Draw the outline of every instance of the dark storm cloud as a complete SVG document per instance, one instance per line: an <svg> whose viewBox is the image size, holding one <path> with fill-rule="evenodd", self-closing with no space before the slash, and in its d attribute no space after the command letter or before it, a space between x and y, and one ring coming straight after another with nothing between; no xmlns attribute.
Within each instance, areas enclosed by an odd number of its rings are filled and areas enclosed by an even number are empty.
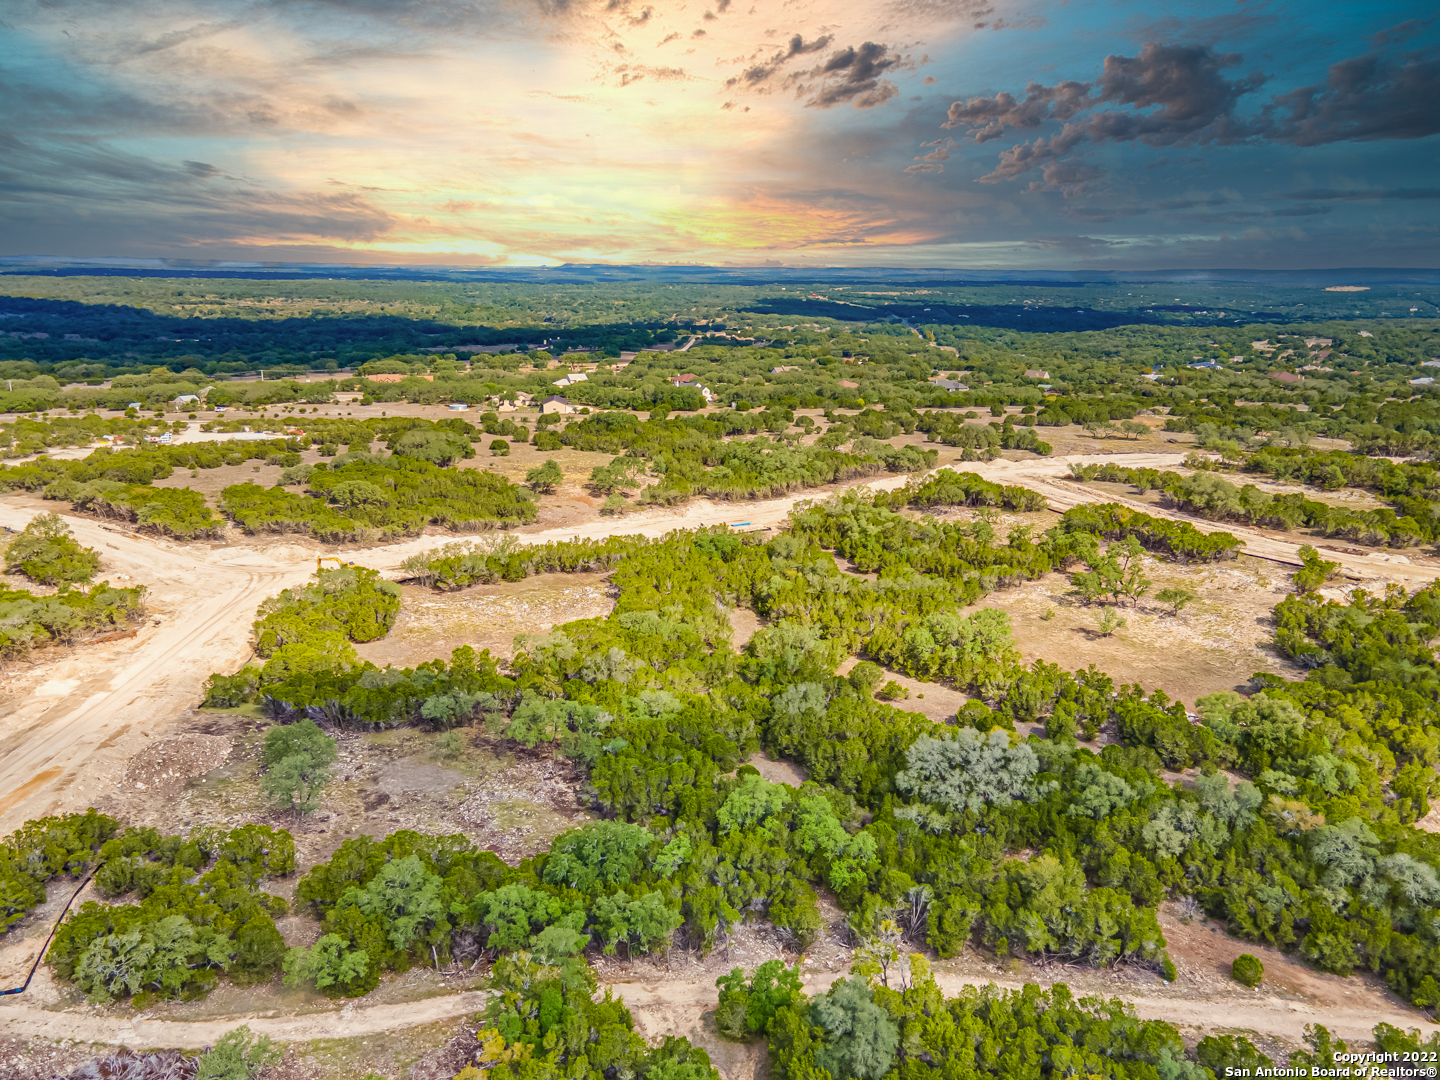
<svg viewBox="0 0 1440 1080"><path fill-rule="evenodd" d="M1154 147L1271 142L1306 147L1335 142L1421 138L1440 132L1440 52L1419 50L1392 57L1381 49L1331 65L1325 82L1274 95L1255 112L1246 116L1239 107L1268 81L1260 71L1233 78L1226 73L1242 64L1241 54L1218 52L1208 45L1170 45L1151 42L1136 57L1106 56L1101 76L1093 82L1031 83L1021 100L1006 92L953 102L941 127L962 128L977 144L993 140L1012 130L1033 130L1053 122L1062 124L1060 131L1002 150L994 169L979 180L988 183L1017 178L1034 169L1047 170L1044 181L1032 183L1030 190L1061 188L1071 193L1088 180L1062 179L1063 171L1050 168L1094 144L1139 143ZM1381 44L1405 39L1422 28L1404 24L1374 37ZM1068 176L1080 177L1084 170L1071 170Z"/></svg>
<svg viewBox="0 0 1440 1080"><path fill-rule="evenodd" d="M1377 53L1340 61L1329 68L1325 85L1306 86L1274 98L1266 113L1268 137L1302 147L1334 142L1422 138L1440 132L1440 51L1414 52L1392 61Z"/></svg>
<svg viewBox="0 0 1440 1080"><path fill-rule="evenodd" d="M810 73L822 82L805 104L810 107L827 108L849 102L860 108L872 107L898 95L899 89L882 77L902 62L901 57L882 44L866 42L860 46L847 48L834 54L824 63Z"/></svg>

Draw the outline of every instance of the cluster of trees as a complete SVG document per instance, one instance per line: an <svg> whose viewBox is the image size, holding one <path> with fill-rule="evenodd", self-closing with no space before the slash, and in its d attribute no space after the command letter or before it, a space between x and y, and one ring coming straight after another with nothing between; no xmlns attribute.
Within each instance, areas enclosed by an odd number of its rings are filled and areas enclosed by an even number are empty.
<svg viewBox="0 0 1440 1080"><path fill-rule="evenodd" d="M29 821L0 844L0 932L6 932L37 906L45 902L48 882L63 877L81 877L93 867L99 848L118 832L118 822L91 810L84 813Z"/></svg>
<svg viewBox="0 0 1440 1080"><path fill-rule="evenodd" d="M41 585L70 585L85 584L92 580L100 566L100 555L93 549L85 547L75 540L71 530L57 514L37 514L9 544L5 552L5 570L10 573L19 572Z"/></svg>
<svg viewBox="0 0 1440 1080"><path fill-rule="evenodd" d="M794 974L773 964L762 965L747 981L741 968L722 978L716 1016L722 1032L732 1038L764 1037L774 1072L785 1080L802 1080L822 1074L856 1080L882 1080L938 1067L967 1080L1029 1076L1042 1080L1076 1075L1133 1080L1220 1080L1231 1075L1257 1075L1276 1066L1244 1036L1207 1036L1189 1053L1179 1028L1167 1021L1140 1021L1131 1006L1118 999L1076 998L1064 983L1045 990L1032 984L1017 991L973 987L948 1000L938 986L924 957L915 955L887 962L867 956L823 995L806 996ZM1285 1075L1322 1077L1331 1074L1350 1048L1319 1025L1306 1028L1304 1048L1290 1054ZM1373 1029L1378 1050L1420 1061L1440 1047L1440 1037L1421 1041L1418 1031L1404 1032L1383 1023Z"/></svg>
<svg viewBox="0 0 1440 1080"><path fill-rule="evenodd" d="M253 628L256 654L266 661L262 668L248 667L233 676L214 675L207 685L206 705L230 708L252 698L259 688L305 676L348 673L362 666L351 643L377 640L388 633L399 613L400 587L381 578L376 570L355 566L317 570L314 583L286 590L261 604Z"/></svg>
<svg viewBox="0 0 1440 1080"><path fill-rule="evenodd" d="M50 596L38 596L26 590L0 585L0 656L11 657L25 654L34 648L58 642L68 644L88 632L105 631L123 627L142 616L145 587L113 588L105 581L85 591L67 587Z"/></svg>
<svg viewBox="0 0 1440 1080"><path fill-rule="evenodd" d="M1012 415L1005 415L1003 422L993 421L985 425L965 423L961 417L952 412L931 412L923 413L918 426L930 439L948 446L958 446L963 448L962 460L969 461L979 460L988 461L996 459L1002 450L1026 450L1045 457L1053 452L1051 445L1039 439L1033 429L1037 421L1033 414L1023 416L1018 428ZM997 405L991 412L1004 412Z"/></svg>
<svg viewBox="0 0 1440 1080"><path fill-rule="evenodd" d="M153 419L133 419L125 417L103 418L93 412L82 416L57 416L49 420L41 420L20 416L11 421L0 423L0 457L11 458L42 454L53 448L89 445L103 438L131 442L142 441L147 434L170 429L165 421Z"/></svg>
<svg viewBox="0 0 1440 1080"><path fill-rule="evenodd" d="M500 581L519 581L534 573L553 573L596 572L613 569L636 544L631 537L614 537L596 541L577 540L546 543L542 545L522 545L512 533L471 541L455 541L407 558L401 568L417 583L444 591L456 590L475 584L490 584Z"/></svg>
<svg viewBox="0 0 1440 1080"><path fill-rule="evenodd" d="M94 878L106 898L133 897L129 903L86 902L60 925L46 958L61 979L71 981L97 1003L132 997L139 1008L152 998L201 997L224 975L241 984L269 981L277 972L286 952L273 920L288 909L285 901L258 887L264 880L294 873L294 843L289 833L261 825L246 825L231 830L195 829L188 837L164 835L152 828L121 829L116 821L91 811L84 815L29 823L12 841L43 837L40 865L53 867L51 874L80 875L95 859L103 863Z"/></svg>
<svg viewBox="0 0 1440 1080"><path fill-rule="evenodd" d="M491 970L494 992L486 1006L482 1029L476 1033L482 1047L473 1063L460 1071L454 1080L561 1080L568 1077L614 1075L650 1080L719 1080L706 1052L683 1037L666 1036L652 1047L637 1033L629 1009L608 990L597 1000L597 981L593 969L553 948L539 948L532 952L520 951L500 959Z"/></svg>
<svg viewBox="0 0 1440 1080"><path fill-rule="evenodd" d="M527 491L494 472L445 468L418 454L413 456L399 451L387 457L354 452L336 457L333 463L320 462L303 475L309 495L247 483L227 486L221 493L221 510L247 532L303 533L329 541L390 539L417 534L431 523L458 531L476 531L525 523L533 520L537 510ZM425 432L424 438L443 440L447 436ZM397 440L400 447L416 433L408 433Z"/></svg>
<svg viewBox="0 0 1440 1080"><path fill-rule="evenodd" d="M1356 542L1402 548L1436 540L1438 526L1430 500L1400 494L1394 499L1404 516L1392 509L1358 510L1307 498L1298 492L1275 495L1251 484L1235 485L1207 467L1187 477L1174 472L1091 464L1075 467L1072 478L1134 484L1141 492L1162 490L1171 504L1209 520L1236 521L1285 529L1309 528L1327 537L1338 537ZM1194 459L1196 465L1210 465L1207 459Z"/></svg>
<svg viewBox="0 0 1440 1080"><path fill-rule="evenodd" d="M1117 504L1106 503L1078 506L1064 513L1059 528L1062 533L1086 533L1107 541L1122 540L1134 536L1146 550L1183 562L1221 561L1236 558L1244 544L1228 533L1219 532L1205 533L1186 522L1178 522L1145 514Z"/></svg>
<svg viewBox="0 0 1440 1080"><path fill-rule="evenodd" d="M602 495L638 488L641 475L653 473L659 480L645 487L641 502L671 505L697 495L731 500L767 497L883 472L918 472L935 466L936 452L894 446L860 430L894 433L898 424L889 415L867 410L851 423L837 424L813 445L800 445L799 436L732 438L761 428L783 433L793 420L793 412L787 408L754 416L741 412L671 419L663 411L653 412L646 422L627 412L599 412L569 425L556 436L560 445L624 455L592 472L591 485ZM838 449L848 443L848 452Z"/></svg>

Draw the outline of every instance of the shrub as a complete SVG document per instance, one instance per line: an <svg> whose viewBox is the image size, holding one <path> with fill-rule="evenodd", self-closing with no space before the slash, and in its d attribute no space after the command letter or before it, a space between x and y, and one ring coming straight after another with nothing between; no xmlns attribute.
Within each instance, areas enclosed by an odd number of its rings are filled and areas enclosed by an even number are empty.
<svg viewBox="0 0 1440 1080"><path fill-rule="evenodd" d="M492 456L509 456L511 449L510 443L503 439L495 439L488 445Z"/></svg>
<svg viewBox="0 0 1440 1080"><path fill-rule="evenodd" d="M6 552L5 563L7 572L19 571L37 583L48 585L85 583L91 580L100 567L100 555L93 549L83 547L74 539L70 529L56 513L36 515L12 542Z"/></svg>
<svg viewBox="0 0 1440 1080"><path fill-rule="evenodd" d="M198 1059L194 1080L254 1080L267 1066L279 1062L281 1053L273 1047L268 1036L255 1037L248 1027L243 1025L222 1036L215 1046L204 1053Z"/></svg>
<svg viewBox="0 0 1440 1080"><path fill-rule="evenodd" d="M1233 961L1231 974L1235 981L1252 988L1259 985L1263 981L1264 971L1262 962L1252 954L1241 954Z"/></svg>

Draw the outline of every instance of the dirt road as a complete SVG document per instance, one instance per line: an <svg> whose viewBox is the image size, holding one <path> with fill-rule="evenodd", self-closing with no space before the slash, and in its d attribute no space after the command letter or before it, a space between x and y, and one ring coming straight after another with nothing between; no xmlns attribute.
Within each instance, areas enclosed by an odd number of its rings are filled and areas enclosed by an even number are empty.
<svg viewBox="0 0 1440 1080"><path fill-rule="evenodd" d="M127 1045L134 1049L195 1049L214 1044L222 1035L244 1023L255 1033L285 1043L352 1038L475 1014L483 1007L487 994L479 991L433 997L413 1002L363 1006L352 1003L338 1009L284 1017L239 1016L193 1022L97 1016L86 1013L68 1013L9 1003L19 999L0 999L0 1036L31 1037L106 1045Z"/></svg>
<svg viewBox="0 0 1440 1080"><path fill-rule="evenodd" d="M1137 996L1127 989L1112 993L1132 1004L1139 1018L1164 1020L1184 1029L1204 1031L1247 1031L1301 1045L1306 1024L1323 1024L1332 1034L1356 1044L1373 1041L1373 1028L1382 1021L1404 1030L1420 1028L1424 1039L1439 1031L1440 1027L1420 1021L1414 1011L1393 1009L1317 1007L1257 993L1252 1003L1221 999ZM639 1029L650 1039L662 1034L688 1034L699 1028L701 1015L715 1006L716 992L713 980L691 982L637 983L618 984L614 988L634 1014ZM1021 980L977 980L938 972L935 980L946 996L955 996L968 986L998 985L1006 989L1020 989ZM843 972L807 976L803 981L808 994L822 994Z"/></svg>
<svg viewBox="0 0 1440 1080"><path fill-rule="evenodd" d="M28 1005L19 999L0 1000L0 1036L30 1037L139 1048L197 1048L214 1043L223 1033L243 1024L282 1043L361 1037L404 1027L469 1016L479 1011L487 997L483 991L429 997L415 1002L365 1006L352 1003L337 1009L284 1017L240 1015L194 1022L102 1016L58 1011ZM1196 1031L1246 1031L1300 1045L1306 1024L1323 1023L1334 1035L1355 1043L1369 1043L1375 1025L1384 1021L1403 1030L1419 1027L1426 1038L1440 1029L1417 1019L1414 1011L1376 1009L1372 1003L1356 1008L1318 1007L1257 993L1252 1002L1221 999L1136 996L1128 990L1117 990L1143 1019L1161 1019ZM704 1033L703 1015L715 1007L716 991L713 980L613 983L613 989L632 1011L639 1031L651 1040L666 1034L694 1036ZM954 996L967 986L995 985L1018 990L1023 981L967 978L941 972L936 981L947 996ZM822 994L843 972L810 974L803 979L807 993Z"/></svg>
<svg viewBox="0 0 1440 1080"><path fill-rule="evenodd" d="M148 624L135 641L96 645L41 684L7 687L18 701L0 710L0 835L28 819L90 805L101 791L114 790L115 775L154 726L198 702L205 679L213 672L235 670L248 654L249 628L261 600L311 577L315 554L307 549L188 546L111 529L89 519L66 516L79 541L102 552L105 573L114 581L123 574L150 587L151 608L160 612L160 625ZM674 530L746 522L750 528L780 528L797 502L820 497L814 493L736 504L697 500L675 511L650 511L558 529L516 531L522 543L633 534L657 537ZM1070 457L953 465L996 482L1025 485L1042 493L1057 512L1086 502L1119 501L1062 479L1073 463L1096 459L1095 454ZM1325 553L1357 576L1383 575L1413 588L1440 577L1440 567L1411 563L1402 555ZM441 545L435 537L423 537L398 544L339 552L343 558L393 575L407 557ZM1297 545L1245 527L1222 526L1247 543L1246 553L1298 566ZM1181 454L1140 453L1104 455L1103 461L1129 467L1173 468L1181 463ZM34 510L0 501L0 524L19 529L35 514ZM852 490L895 490L911 478L894 476L851 485ZM1130 503L1149 514L1166 513L1148 504ZM1223 527L1194 521L1205 532Z"/></svg>
<svg viewBox="0 0 1440 1080"><path fill-rule="evenodd" d="M254 550L212 551L114 532L87 518L66 517L78 540L102 553L105 575L115 584L145 583L149 588L148 605L155 614L135 638L93 646L77 658L49 666L44 681L27 683L25 667L11 664L6 681L14 694L0 713L0 833L6 833L25 820L89 805L104 791L113 789L116 775L159 719L170 718L197 703L199 690L211 672L233 668L249 653L249 627L258 604L285 587L305 581L314 570L312 558L282 562ZM0 524L21 528L34 512L0 502Z"/></svg>

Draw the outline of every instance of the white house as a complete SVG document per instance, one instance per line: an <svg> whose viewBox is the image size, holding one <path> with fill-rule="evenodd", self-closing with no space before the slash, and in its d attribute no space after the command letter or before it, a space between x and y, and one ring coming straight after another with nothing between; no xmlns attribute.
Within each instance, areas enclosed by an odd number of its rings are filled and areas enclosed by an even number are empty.
<svg viewBox="0 0 1440 1080"><path fill-rule="evenodd" d="M554 386L565 387L588 381L588 376L584 373L573 373L553 382Z"/></svg>
<svg viewBox="0 0 1440 1080"><path fill-rule="evenodd" d="M557 395L553 395L544 399L541 404L541 414L553 414L568 415L575 412L575 407L567 398Z"/></svg>

